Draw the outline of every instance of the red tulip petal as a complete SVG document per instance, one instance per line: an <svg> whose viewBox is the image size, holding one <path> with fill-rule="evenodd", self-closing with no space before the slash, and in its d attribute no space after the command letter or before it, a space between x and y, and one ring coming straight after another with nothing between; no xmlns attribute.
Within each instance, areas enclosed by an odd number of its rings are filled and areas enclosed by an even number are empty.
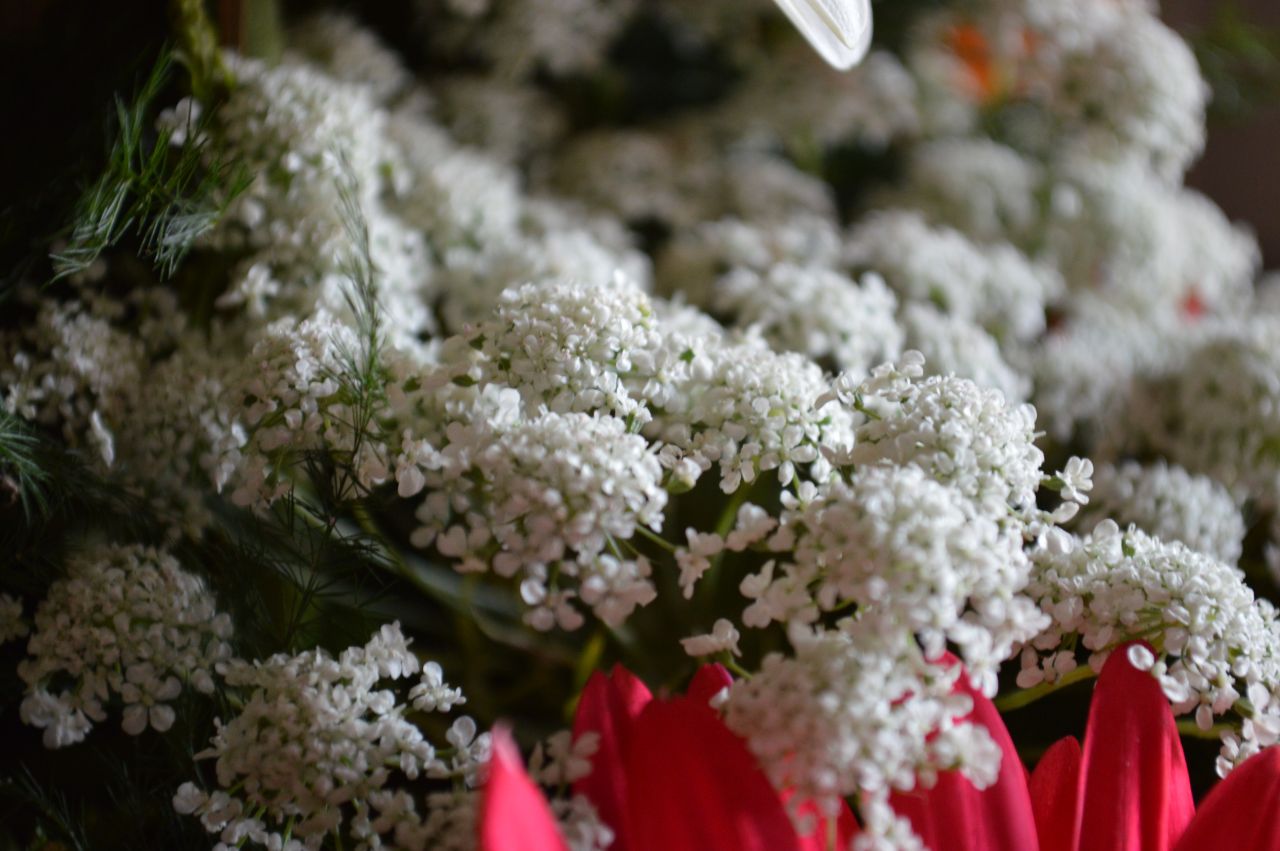
<svg viewBox="0 0 1280 851"><path fill-rule="evenodd" d="M800 851L832 851L832 849L848 849L853 839L860 832L856 818L847 804L842 802L840 811L836 819L834 845L830 834L831 826L812 803L807 802L799 806L799 814L813 817L815 821L815 829L807 835L798 835Z"/></svg>
<svg viewBox="0 0 1280 851"><path fill-rule="evenodd" d="M647 706L633 728L628 752L630 821L626 847L650 851L800 851L795 831L778 795L741 740L727 729L712 711L687 697L653 702Z"/></svg>
<svg viewBox="0 0 1280 851"><path fill-rule="evenodd" d="M733 684L733 678L725 667L718 663L702 665L695 674L686 691L686 695L691 699L703 705L707 704L724 689Z"/></svg>
<svg viewBox="0 0 1280 851"><path fill-rule="evenodd" d="M1091 851L1168 851L1183 833L1195 810L1184 755L1169 703L1155 677L1133 666L1129 659L1129 644L1114 651L1104 666L1093 695L1086 731L1081 769L1082 789L1079 847Z"/></svg>
<svg viewBox="0 0 1280 851"><path fill-rule="evenodd" d="M908 818L926 846L934 851L1035 851L1038 847L1035 823L1023 765L998 711L990 700L972 688L967 676L961 675L955 687L972 697L974 707L967 720L986 728L1003 754L996 783L982 791L977 789L958 771L941 772L933 788L892 795L891 802L896 812Z"/></svg>
<svg viewBox="0 0 1280 851"><path fill-rule="evenodd" d="M506 728L495 727L492 733L492 751L487 780L480 794L478 821L479 851L567 851L567 847L560 834L558 826L542 793L528 776L515 744Z"/></svg>
<svg viewBox="0 0 1280 851"><path fill-rule="evenodd" d="M1075 851L1075 832L1077 824L1082 750L1075 737L1066 737L1049 748L1041 758L1029 780L1029 791L1040 843L1041 851Z"/></svg>
<svg viewBox="0 0 1280 851"><path fill-rule="evenodd" d="M1280 748L1269 748L1248 759L1209 793L1176 847L1178 851L1280 851Z"/></svg>
<svg viewBox="0 0 1280 851"><path fill-rule="evenodd" d="M602 820L616 832L617 838L611 848L615 851L629 851L625 841L627 812L626 805L627 772L624 758L633 725L643 709L654 698L645 684L622 666L615 666L609 677L600 672L593 673L582 693L574 718L573 731L575 739L588 731L600 734L599 748L593 757L591 773L573 784L574 792L585 796L596 808Z"/></svg>

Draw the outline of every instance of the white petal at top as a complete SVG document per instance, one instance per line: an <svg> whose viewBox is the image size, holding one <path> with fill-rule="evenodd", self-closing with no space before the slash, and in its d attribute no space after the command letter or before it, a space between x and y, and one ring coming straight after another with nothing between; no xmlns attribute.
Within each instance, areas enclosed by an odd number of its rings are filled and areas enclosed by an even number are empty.
<svg viewBox="0 0 1280 851"><path fill-rule="evenodd" d="M838 70L847 70L857 64L867 53L872 35L872 17L869 0L775 0L780 7L825 60Z"/></svg>

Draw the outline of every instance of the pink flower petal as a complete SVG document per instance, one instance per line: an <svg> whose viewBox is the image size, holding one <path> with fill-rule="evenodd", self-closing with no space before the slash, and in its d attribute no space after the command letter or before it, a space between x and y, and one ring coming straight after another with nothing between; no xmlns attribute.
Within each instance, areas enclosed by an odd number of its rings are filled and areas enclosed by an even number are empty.
<svg viewBox="0 0 1280 851"><path fill-rule="evenodd" d="M1169 704L1157 680L1149 673L1132 666L1127 645L1114 651L1105 663L1092 698L1081 764L1082 790L1079 848L1097 851L1168 851L1182 834L1195 811L1184 754Z"/></svg>
<svg viewBox="0 0 1280 851"><path fill-rule="evenodd" d="M725 667L718 663L714 663L701 666L692 679L686 693L689 698L705 705L709 702L724 689L732 685L733 678Z"/></svg>
<svg viewBox="0 0 1280 851"><path fill-rule="evenodd" d="M573 784L574 792L585 796L596 808L602 820L614 830L617 836L611 848L615 851L627 851L627 796L628 772L624 760L633 725L643 709L654 698L645 684L620 664L607 676L599 672L592 674L580 698L574 719L573 732L575 739L588 731L600 734L599 748L592 758L592 772Z"/></svg>
<svg viewBox="0 0 1280 851"><path fill-rule="evenodd" d="M690 698L677 698L670 701L654 701L646 707L632 729L628 751L630 820L626 847L648 851L800 851L795 831L779 797L740 738L731 733L711 710Z"/></svg>
<svg viewBox="0 0 1280 851"><path fill-rule="evenodd" d="M1003 753L1000 770L996 783L984 790L977 790L970 781L956 771L941 772L933 788L895 794L890 801L896 811L909 819L926 846L934 851L1037 851L1038 842L1024 768L1001 717L992 702L970 686L967 676L960 676L956 688L973 698L974 707L967 720L986 728ZM941 661L952 661L955 657L945 656Z"/></svg>
<svg viewBox="0 0 1280 851"><path fill-rule="evenodd" d="M1029 791L1040 843L1040 851L1075 851L1075 833L1077 824L1082 750L1076 739L1069 736L1052 745L1041 758L1029 780Z"/></svg>
<svg viewBox="0 0 1280 851"><path fill-rule="evenodd" d="M1248 759L1210 792L1176 846L1177 851L1280 851L1280 747L1265 750Z"/></svg>
<svg viewBox="0 0 1280 851"><path fill-rule="evenodd" d="M528 776L516 745L505 728L495 727L492 733L492 753L487 780L480 794L478 821L479 851L568 851L556 822L542 793Z"/></svg>

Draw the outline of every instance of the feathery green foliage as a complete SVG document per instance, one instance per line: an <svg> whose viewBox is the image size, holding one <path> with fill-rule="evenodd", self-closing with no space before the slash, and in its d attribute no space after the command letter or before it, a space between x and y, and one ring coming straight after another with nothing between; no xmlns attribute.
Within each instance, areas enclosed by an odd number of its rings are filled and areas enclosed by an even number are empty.
<svg viewBox="0 0 1280 851"><path fill-rule="evenodd" d="M216 151L207 117L189 117L182 128L164 127L154 131L157 100L172 75L173 55L164 53L130 103L117 99L114 121L115 136L104 172L82 195L76 207L66 246L52 255L55 280L86 270L100 255L132 233L138 238L138 255L150 259L163 276L169 276L198 239L215 225L230 204L250 183L246 170L223 161Z"/></svg>

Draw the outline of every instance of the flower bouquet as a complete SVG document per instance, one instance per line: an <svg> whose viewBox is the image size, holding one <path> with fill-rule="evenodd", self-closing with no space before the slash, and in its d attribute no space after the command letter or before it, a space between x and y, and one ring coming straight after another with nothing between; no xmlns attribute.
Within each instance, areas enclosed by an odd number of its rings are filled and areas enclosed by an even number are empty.
<svg viewBox="0 0 1280 851"><path fill-rule="evenodd" d="M412 0L349 13L282 14L273 5L177 1L170 43L115 109L110 149L61 228L0 289L0 718L0 847L737 851L1280 849L1280 572L1280 294L1252 234L1182 182L1205 142L1209 89L1191 46L1144 0L914 0Z"/></svg>

